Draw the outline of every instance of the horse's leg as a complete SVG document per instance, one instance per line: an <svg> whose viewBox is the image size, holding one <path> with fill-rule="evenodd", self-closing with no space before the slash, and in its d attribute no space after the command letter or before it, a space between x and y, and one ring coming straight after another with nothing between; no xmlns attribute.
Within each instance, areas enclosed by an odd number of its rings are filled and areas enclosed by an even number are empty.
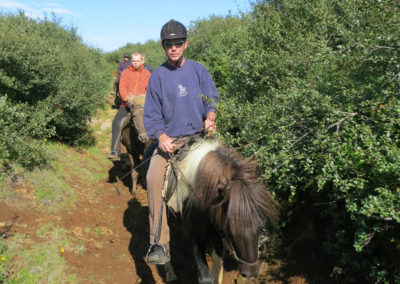
<svg viewBox="0 0 400 284"><path fill-rule="evenodd" d="M131 171L132 189L131 194L134 198L137 192L137 187L136 189L138 177L138 173L135 168L135 160L132 154L128 153L130 154L128 154L131 166Z"/></svg>
<svg viewBox="0 0 400 284"><path fill-rule="evenodd" d="M207 264L206 258L205 251L204 249L200 249L196 241L192 239L191 243L194 259L197 266L198 271L199 275L199 283L202 284L214 284L214 279L212 274L211 273Z"/></svg>
<svg viewBox="0 0 400 284"><path fill-rule="evenodd" d="M222 267L223 262L222 258L217 255L217 253L213 249L211 256L212 265L211 272L213 276L216 281L214 281L218 284L222 284L223 276L223 265Z"/></svg>

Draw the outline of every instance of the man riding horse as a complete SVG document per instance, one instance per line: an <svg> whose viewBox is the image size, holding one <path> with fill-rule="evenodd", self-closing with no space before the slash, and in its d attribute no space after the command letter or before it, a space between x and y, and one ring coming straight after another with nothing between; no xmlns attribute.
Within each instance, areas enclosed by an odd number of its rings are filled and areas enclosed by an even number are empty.
<svg viewBox="0 0 400 284"><path fill-rule="evenodd" d="M118 73L117 77L115 78L113 88L115 92L115 97L114 102L117 107L119 107L122 101L120 96L119 89L119 82L122 71L123 71L128 68L131 64L131 59L130 61L131 54L125 52L123 60L119 62L117 69L117 73Z"/></svg>
<svg viewBox="0 0 400 284"><path fill-rule="evenodd" d="M158 141L158 146L153 154L146 177L149 208L150 230L150 244L155 248L148 253L147 263L162 264L170 261L169 244L170 239L165 207L163 206L162 191L167 164L174 152L186 143L189 137L200 132L205 128L213 132L217 129L215 122L216 117L215 110L218 99L218 93L215 85L210 75L204 66L184 57L184 52L188 44L186 28L182 23L172 20L162 26L161 33L162 46L168 59L152 73L147 91L144 113L144 125L147 133L151 139Z"/></svg>
<svg viewBox="0 0 400 284"><path fill-rule="evenodd" d="M143 106L144 102L144 99L151 72L147 71L144 67L141 54L137 52L131 55L131 65L123 71L122 71L119 83L119 90L122 100L122 102L116 115L112 123L112 136L111 151L108 156L108 159L112 161L119 161L121 152L121 130L131 106L129 107L130 103L128 102L129 98L135 99L136 104L140 101ZM145 133L139 133L140 137L145 137Z"/></svg>

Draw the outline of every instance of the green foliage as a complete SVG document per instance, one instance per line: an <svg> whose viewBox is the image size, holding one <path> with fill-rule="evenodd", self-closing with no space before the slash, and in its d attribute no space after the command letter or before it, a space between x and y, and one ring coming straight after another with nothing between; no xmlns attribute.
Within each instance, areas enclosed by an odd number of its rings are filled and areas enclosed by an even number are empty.
<svg viewBox="0 0 400 284"><path fill-rule="evenodd" d="M5 96L0 98L0 129L2 130L0 134L0 160L5 162L8 161L13 161L29 169L39 166L44 167L51 158L43 142L43 140L54 135L54 127L49 126L51 115L47 109L42 109L38 107L29 107L26 103L12 104Z"/></svg>
<svg viewBox="0 0 400 284"><path fill-rule="evenodd" d="M226 18L213 16L206 21L202 21L194 22L190 28L189 36L188 40L189 44L186 53L188 57L201 63L207 66L207 67L219 89L224 89L224 86L228 84L226 80L230 71L228 68L228 63L231 59L231 55L229 45L236 40L236 35L233 31L240 29L242 22L240 18L230 16Z"/></svg>
<svg viewBox="0 0 400 284"><path fill-rule="evenodd" d="M10 109L6 112L18 121L4 119L4 114L0 115L5 122L0 126L8 128L9 132L1 138L2 149L7 151L1 158L15 160L16 155L22 156L37 151L36 157L28 157L27 167L42 163L45 155L36 141L51 137L74 145L91 143L90 134L88 132L87 121L100 106L104 105L106 90L110 86L111 75L110 70L99 51L85 46L74 28L62 27L58 19L33 20L27 17L21 12L17 15L0 15L0 95L2 99L0 107ZM34 146L26 147L32 143ZM22 161L17 157L18 163Z"/></svg>
<svg viewBox="0 0 400 284"><path fill-rule="evenodd" d="M399 237L400 209L400 102L399 97L400 87L400 13L399 4L393 0L371 1L284 1L256 1L250 14L237 18L212 18L196 23L190 33L191 40L188 54L208 67L219 88L221 98L218 110L218 127L226 142L236 147L246 156L257 158L263 178L281 204L282 224L287 224L286 230L309 215L320 231L320 246L332 261L336 272L347 282L400 283L400 269L397 264L400 257Z"/></svg>
<svg viewBox="0 0 400 284"><path fill-rule="evenodd" d="M398 1L331 0L319 1L282 0L268 1L254 1L252 11L239 17L213 17L193 23L189 30L189 45L187 56L204 64L209 70L220 92L221 99L218 108L218 128L226 143L234 146L244 155L258 159L261 176L281 205L281 227L286 234L294 225L311 219L317 229L318 236L313 244L320 247L332 262L332 273L347 283L400 283L400 269L398 263L400 256L400 64L400 9ZM2 162L14 160L28 168L44 164L48 157L41 141L50 137L76 144L91 141L86 122L103 102L104 88L111 83L111 75L125 52L141 52L147 54L147 61L154 69L165 60L165 54L159 42L150 41L145 44L128 44L117 51L104 55L83 45L75 30L62 28L56 21L34 21L21 14L15 16L0 16L0 158ZM44 188L40 195L44 203L53 198ZM0 277L4 277L4 270L0 267Z"/></svg>

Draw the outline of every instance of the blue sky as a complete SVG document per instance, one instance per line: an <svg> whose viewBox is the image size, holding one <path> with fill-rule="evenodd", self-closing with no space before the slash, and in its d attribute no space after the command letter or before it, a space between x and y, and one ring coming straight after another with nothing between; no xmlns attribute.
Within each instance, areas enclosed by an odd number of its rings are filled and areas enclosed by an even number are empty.
<svg viewBox="0 0 400 284"><path fill-rule="evenodd" d="M113 51L129 43L144 43L148 40L158 40L160 30L163 24L172 19L178 20L188 27L192 21L203 19L213 15L225 16L229 14L236 15L240 12L247 12L250 8L249 0L201 0L197 1L187 0L164 1L160 0L143 0L139 1L117 0L100 1L86 0L51 0L47 1L31 0L0 0L0 12L4 14L17 12L19 10L23 10L27 16L34 18L43 18L45 14L49 15L53 12L62 19L61 25L75 27L85 43L92 47L99 48L106 52Z"/></svg>

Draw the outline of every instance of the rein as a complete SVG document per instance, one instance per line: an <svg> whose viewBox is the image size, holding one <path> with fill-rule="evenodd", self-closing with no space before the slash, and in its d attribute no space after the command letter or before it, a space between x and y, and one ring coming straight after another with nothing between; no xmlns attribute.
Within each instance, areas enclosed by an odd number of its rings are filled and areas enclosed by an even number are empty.
<svg viewBox="0 0 400 284"><path fill-rule="evenodd" d="M152 158L152 156L151 156L145 160L143 160L140 164L133 168L123 176L120 178L119 179L119 180L123 180L126 177L132 173L132 171L138 168ZM114 184L117 182L112 183Z"/></svg>

